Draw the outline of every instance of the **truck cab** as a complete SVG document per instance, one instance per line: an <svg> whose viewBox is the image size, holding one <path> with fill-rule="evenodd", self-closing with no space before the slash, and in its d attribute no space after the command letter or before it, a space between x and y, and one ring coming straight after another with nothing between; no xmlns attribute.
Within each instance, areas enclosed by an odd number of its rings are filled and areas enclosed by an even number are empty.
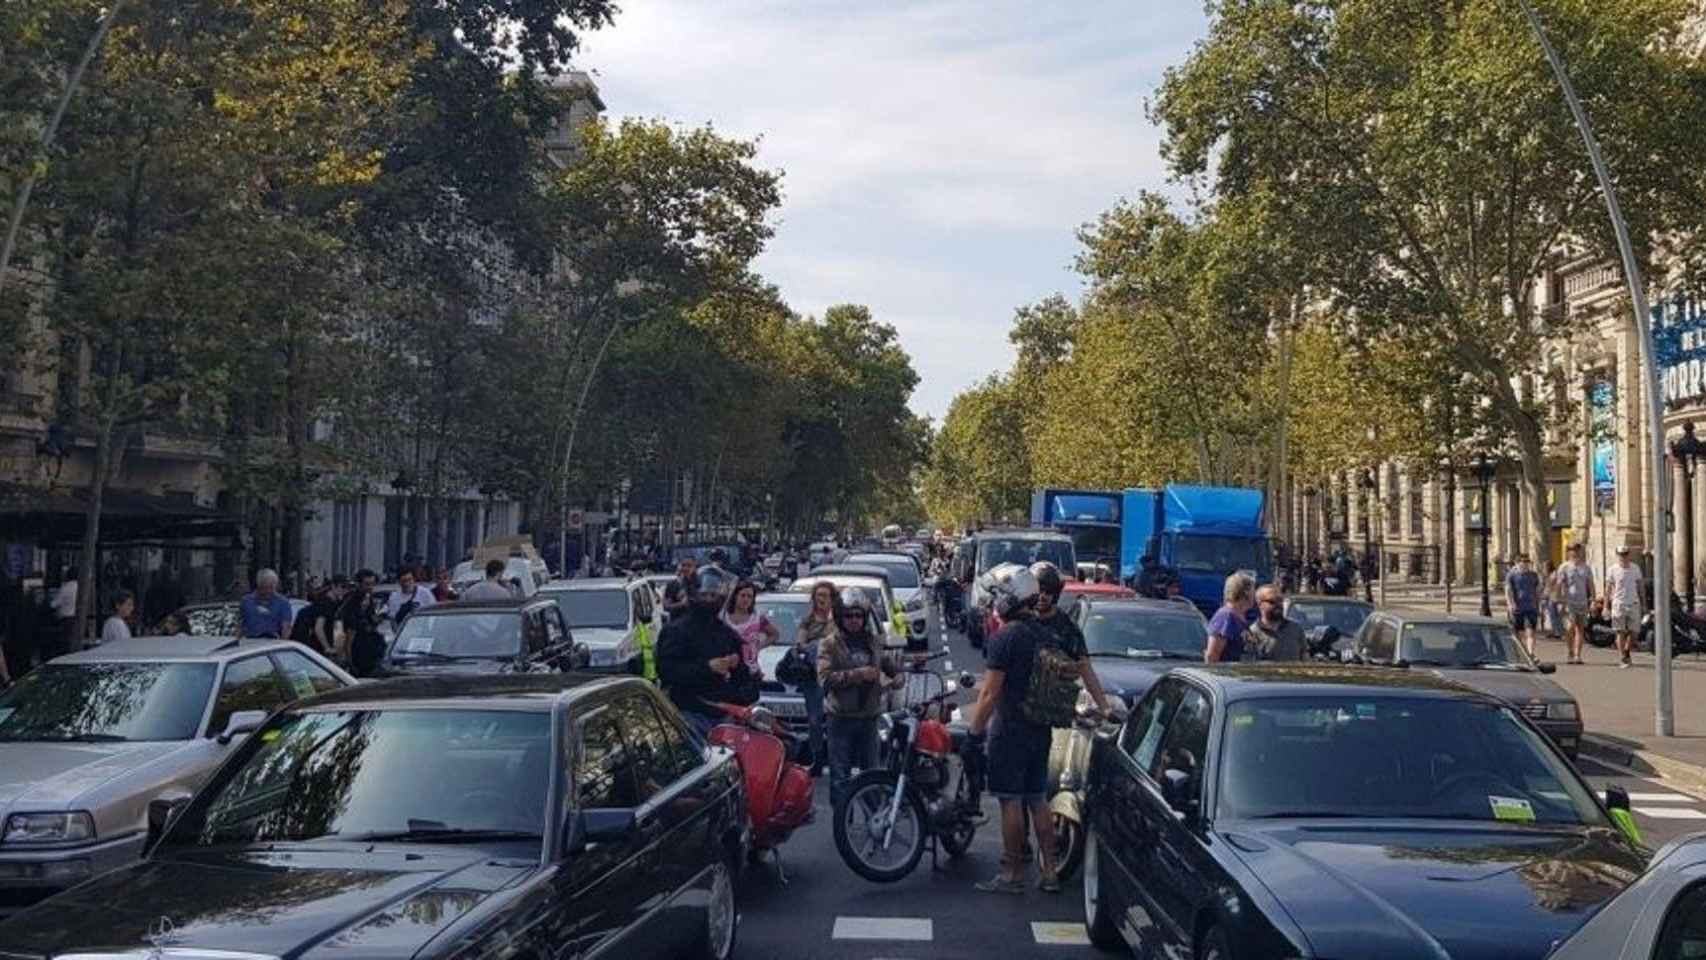
<svg viewBox="0 0 1706 960"><path fill-rule="evenodd" d="M1016 563L1027 567L1039 561L1051 562L1067 577L1075 576L1077 560L1073 540L1064 532L1052 529L1023 528L979 531L968 538L969 548L964 555L966 562L959 572L962 578L970 580L967 613L967 634L972 646L981 649L986 615L990 604L990 598L980 582L983 574L1002 563Z"/></svg>
<svg viewBox="0 0 1706 960"><path fill-rule="evenodd" d="M1256 489L1170 485L1161 490L1127 490L1124 497L1121 576L1128 581L1136 577L1141 556L1147 554L1178 574L1182 595L1209 614L1221 604L1226 577L1238 572L1250 573L1260 585L1273 580L1273 550L1264 526L1265 492Z"/></svg>

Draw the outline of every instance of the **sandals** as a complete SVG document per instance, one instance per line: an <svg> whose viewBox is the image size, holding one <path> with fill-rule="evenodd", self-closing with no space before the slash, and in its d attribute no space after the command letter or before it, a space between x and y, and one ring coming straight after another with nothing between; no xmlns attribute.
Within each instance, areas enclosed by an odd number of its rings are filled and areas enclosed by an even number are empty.
<svg viewBox="0 0 1706 960"><path fill-rule="evenodd" d="M1010 879L998 874L988 880L975 884L974 889L979 892L998 894L1021 895L1025 892L1025 882L1021 879Z"/></svg>
<svg viewBox="0 0 1706 960"><path fill-rule="evenodd" d="M1039 878L1037 886L1041 892L1051 894L1057 894L1061 892L1062 887L1057 873L1043 873Z"/></svg>

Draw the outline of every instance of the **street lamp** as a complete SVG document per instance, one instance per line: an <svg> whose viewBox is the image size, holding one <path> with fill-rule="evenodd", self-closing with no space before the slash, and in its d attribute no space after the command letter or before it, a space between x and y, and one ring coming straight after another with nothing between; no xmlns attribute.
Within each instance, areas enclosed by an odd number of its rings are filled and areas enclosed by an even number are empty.
<svg viewBox="0 0 1706 960"><path fill-rule="evenodd" d="M404 526L402 541L403 563L414 562L417 543L417 536L415 525L416 520L412 490L416 485L407 470L401 470L391 482L392 489L401 492L404 498L402 522Z"/></svg>
<svg viewBox="0 0 1706 960"><path fill-rule="evenodd" d="M1686 575L1687 593L1686 610L1694 610L1696 595L1696 574L1694 536L1695 517L1693 488L1695 476L1701 459L1706 457L1706 444L1696 437L1695 427L1692 421L1684 422L1682 437L1671 443L1671 452L1681 465L1684 479L1684 508L1686 519L1684 532L1685 554L1688 566Z"/></svg>
<svg viewBox="0 0 1706 960"><path fill-rule="evenodd" d="M1372 547L1373 509L1378 485L1372 469L1364 470L1358 486L1364 491L1363 524L1364 542L1363 565L1363 577L1366 602L1373 604L1373 584L1370 575L1375 568Z"/></svg>
<svg viewBox="0 0 1706 960"><path fill-rule="evenodd" d="M1312 485L1304 487L1303 493L1305 500L1305 512L1302 537L1304 558L1306 559L1314 556L1312 523L1315 510L1313 505L1319 494L1318 489Z"/></svg>
<svg viewBox="0 0 1706 960"><path fill-rule="evenodd" d="M1474 464L1474 471L1480 483L1481 497L1480 538L1481 542L1480 559L1481 597L1480 612L1482 617L1491 617L1489 585L1489 559L1488 555L1490 534L1490 487L1497 465L1483 453L1479 453Z"/></svg>

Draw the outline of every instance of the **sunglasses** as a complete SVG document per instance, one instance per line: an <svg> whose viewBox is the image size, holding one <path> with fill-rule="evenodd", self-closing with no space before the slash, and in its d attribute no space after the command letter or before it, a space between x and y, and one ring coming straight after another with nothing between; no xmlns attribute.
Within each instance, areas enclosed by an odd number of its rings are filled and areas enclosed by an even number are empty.
<svg viewBox="0 0 1706 960"><path fill-rule="evenodd" d="M855 610L851 610L847 611L844 611L842 615L843 619L865 619L866 615L863 611Z"/></svg>

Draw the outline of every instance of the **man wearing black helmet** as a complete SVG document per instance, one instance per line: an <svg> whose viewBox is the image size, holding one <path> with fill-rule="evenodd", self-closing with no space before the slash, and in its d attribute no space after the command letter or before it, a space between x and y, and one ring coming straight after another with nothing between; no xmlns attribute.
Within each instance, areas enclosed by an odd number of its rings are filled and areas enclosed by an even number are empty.
<svg viewBox="0 0 1706 960"><path fill-rule="evenodd" d="M1058 640L1057 646L1080 663L1084 687L1090 694L1097 707L1104 715L1108 714L1110 707L1088 654L1087 643L1083 633L1071 615L1060 607L1060 599L1064 590L1064 579L1057 567L1047 561L1039 561L1030 568L1038 583L1038 594L1035 619L1038 624L1051 632Z"/></svg>
<svg viewBox="0 0 1706 960"><path fill-rule="evenodd" d="M714 704L727 703L747 705L757 701L757 686L743 659L739 635L718 617L734 581L731 574L714 565L698 571L692 601L685 613L673 616L658 638L657 663L660 683L692 727L703 737L722 717Z"/></svg>

